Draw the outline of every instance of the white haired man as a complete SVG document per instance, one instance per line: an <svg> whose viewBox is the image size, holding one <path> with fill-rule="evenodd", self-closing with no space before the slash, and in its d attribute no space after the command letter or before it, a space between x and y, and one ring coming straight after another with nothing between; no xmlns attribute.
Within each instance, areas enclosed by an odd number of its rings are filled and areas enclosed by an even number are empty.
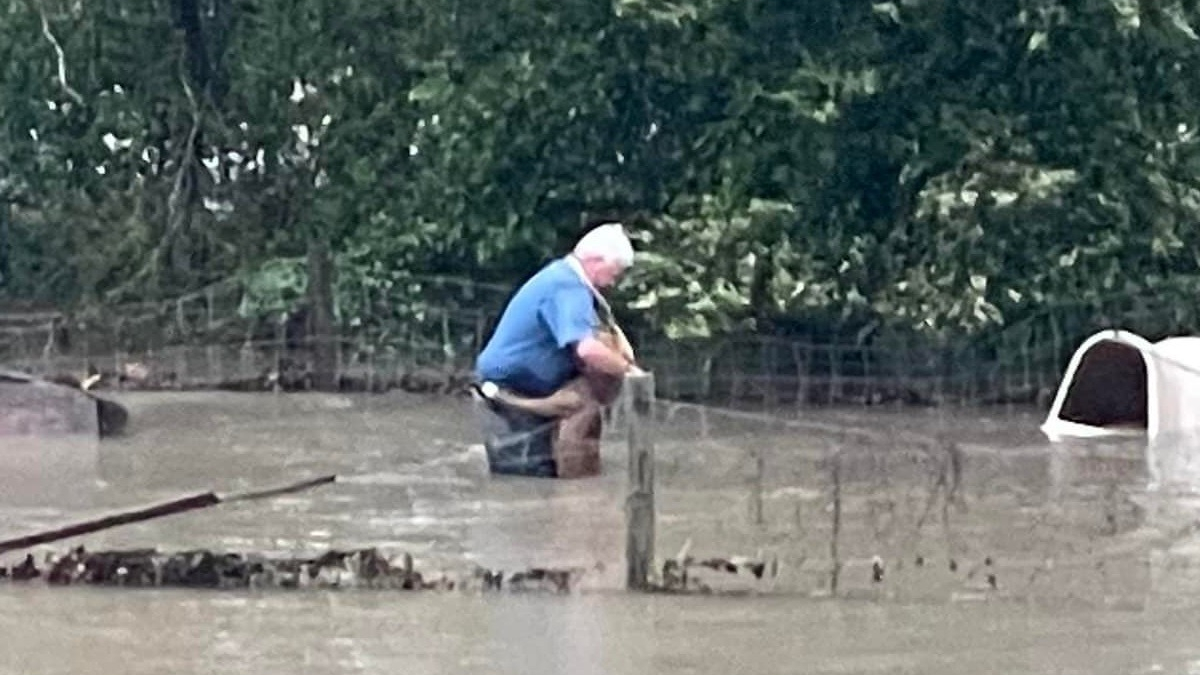
<svg viewBox="0 0 1200 675"><path fill-rule="evenodd" d="M613 286L633 263L633 246L619 223L606 223L591 230L581 238L570 254L550 262L520 287L506 306L492 335L476 360L477 394L489 467L493 473L551 477L595 474L598 470L599 409L614 399L624 376L637 370L632 348L615 323L600 290ZM580 449L580 435L588 436L587 449ZM580 465L578 454L590 456Z"/></svg>

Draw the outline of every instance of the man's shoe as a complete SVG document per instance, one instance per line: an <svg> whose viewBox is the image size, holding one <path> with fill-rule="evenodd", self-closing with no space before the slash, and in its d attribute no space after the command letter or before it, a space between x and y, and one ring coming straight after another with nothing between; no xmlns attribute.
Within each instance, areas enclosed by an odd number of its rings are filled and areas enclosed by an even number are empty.
<svg viewBox="0 0 1200 675"><path fill-rule="evenodd" d="M477 382L471 384L473 391L483 399L487 401L492 401L499 392L499 387L494 383L489 381L485 381L481 383Z"/></svg>

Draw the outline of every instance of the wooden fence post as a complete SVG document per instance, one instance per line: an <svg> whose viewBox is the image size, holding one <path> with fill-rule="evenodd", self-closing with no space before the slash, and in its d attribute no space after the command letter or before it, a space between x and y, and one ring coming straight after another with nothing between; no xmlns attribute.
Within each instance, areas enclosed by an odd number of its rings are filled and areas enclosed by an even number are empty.
<svg viewBox="0 0 1200 675"><path fill-rule="evenodd" d="M755 473L753 481L751 499L751 507L753 522L756 526L765 526L764 505L765 475L765 460L764 449L760 446L754 446L752 453L755 465Z"/></svg>
<svg viewBox="0 0 1200 675"><path fill-rule="evenodd" d="M205 341L206 371L200 381L210 383L222 383L225 378L223 364L220 351L216 344L216 329L217 323L215 306L215 292L214 287L210 285L205 290L205 318L206 324L205 331L206 337Z"/></svg>
<svg viewBox="0 0 1200 675"><path fill-rule="evenodd" d="M188 347L194 337L189 332L189 325L186 315L185 304L186 298L180 298L175 301L175 320L179 335L176 344L172 345L165 338L162 347L164 353L170 348L175 354L175 366L176 382L182 383L188 380Z"/></svg>
<svg viewBox="0 0 1200 675"><path fill-rule="evenodd" d="M275 327L274 352L273 358L274 366L273 368L275 376L272 385L272 391L278 394L281 390L282 380L284 376L284 372L286 345L286 324L288 316L287 312L280 312L276 319Z"/></svg>
<svg viewBox="0 0 1200 675"><path fill-rule="evenodd" d="M830 458L830 471L832 498L831 523L831 532L829 545L831 561L830 580L830 591L832 596L837 596L842 565L839 548L842 522L843 499L842 488L842 450L840 446L834 446Z"/></svg>
<svg viewBox="0 0 1200 675"><path fill-rule="evenodd" d="M646 373L627 377L625 383L627 400L628 430L628 493L626 507L626 534L627 590L644 591L651 589L650 575L653 567L655 536L655 488L654 465L655 382L653 374Z"/></svg>

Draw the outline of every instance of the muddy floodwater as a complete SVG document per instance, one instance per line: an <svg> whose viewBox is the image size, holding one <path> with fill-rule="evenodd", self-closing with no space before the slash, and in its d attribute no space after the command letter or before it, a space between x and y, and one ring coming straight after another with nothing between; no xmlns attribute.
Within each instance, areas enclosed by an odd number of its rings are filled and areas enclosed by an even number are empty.
<svg viewBox="0 0 1200 675"><path fill-rule="evenodd" d="M117 393L132 415L128 435L114 440L0 441L0 540L199 492L238 493L335 473L338 483L269 500L225 504L44 545L36 557L81 544L92 550L152 547L166 551L201 549L309 557L331 549L375 547L391 556L409 552L422 570L461 574L476 565L509 571L531 566L568 566L587 571L570 594L287 589L227 590L135 589L0 582L0 675L72 674L234 675L388 673L420 674L865 673L1200 674L1200 501L1186 490L1148 491L1147 447L1141 437L1051 445L1038 434L1039 411L1018 409L791 411L768 417L662 404L655 430L659 555L744 556L773 563L764 579L711 577L712 595L632 595L623 586L625 458L619 433L606 445L603 477L567 482L489 477L468 445L476 441L468 401L394 394L361 396L207 393ZM1180 441L1155 452L1184 454L1192 446ZM17 564L23 552L0 556L0 566Z"/></svg>

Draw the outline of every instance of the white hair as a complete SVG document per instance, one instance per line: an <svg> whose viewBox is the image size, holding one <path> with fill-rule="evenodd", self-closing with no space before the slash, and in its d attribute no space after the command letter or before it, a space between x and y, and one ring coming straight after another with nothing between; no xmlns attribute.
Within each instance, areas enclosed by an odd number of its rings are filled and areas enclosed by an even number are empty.
<svg viewBox="0 0 1200 675"><path fill-rule="evenodd" d="M607 223L594 228L582 237L574 248L573 253L580 258L600 258L610 262L616 262L626 267L632 266L634 258L634 253L631 241L625 233L620 223Z"/></svg>

